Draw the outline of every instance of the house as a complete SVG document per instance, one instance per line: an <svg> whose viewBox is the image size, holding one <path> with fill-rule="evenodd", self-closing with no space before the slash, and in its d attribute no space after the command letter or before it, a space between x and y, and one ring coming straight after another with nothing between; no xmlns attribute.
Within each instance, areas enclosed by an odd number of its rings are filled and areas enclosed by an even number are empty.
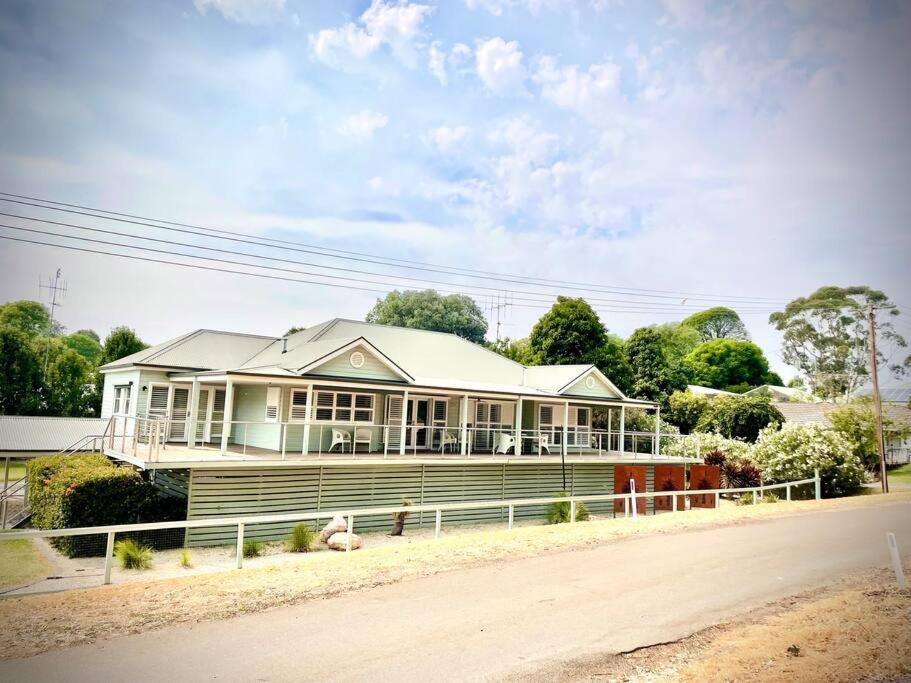
<svg viewBox="0 0 911 683"><path fill-rule="evenodd" d="M805 391L801 389L774 385L763 385L749 390L743 393L744 396L769 396L773 401L784 402L818 402L820 399L809 394Z"/></svg>
<svg viewBox="0 0 911 683"><path fill-rule="evenodd" d="M687 385L687 391L692 394L704 396L708 398L714 398L718 396L723 396L727 395L732 396L740 396L734 392L733 392L697 385Z"/></svg>
<svg viewBox="0 0 911 683"><path fill-rule="evenodd" d="M282 338L199 329L104 366L102 417L108 419L103 452L145 470L169 492L188 496L188 517L364 507L399 503L404 496L415 502L498 499L552 495L565 487L577 494L614 493L613 464L642 464L648 486L653 486L653 462L685 464L689 460L660 455L660 433L627 430L631 413L658 414L659 405L627 397L593 365L526 367L454 335L334 319Z"/></svg>
<svg viewBox="0 0 911 683"><path fill-rule="evenodd" d="M882 404L889 404L905 406L911 406L911 383L902 383L891 386L880 386L880 396ZM861 388L854 392L853 397L872 397L872 387L868 385Z"/></svg>
<svg viewBox="0 0 911 683"><path fill-rule="evenodd" d="M911 410L905 406L884 404L883 409L885 452L887 464L903 464L911 462ZM804 403L782 402L772 403L784 417L786 423L799 424L819 424L829 429L832 425L828 414L844 405L830 402Z"/></svg>

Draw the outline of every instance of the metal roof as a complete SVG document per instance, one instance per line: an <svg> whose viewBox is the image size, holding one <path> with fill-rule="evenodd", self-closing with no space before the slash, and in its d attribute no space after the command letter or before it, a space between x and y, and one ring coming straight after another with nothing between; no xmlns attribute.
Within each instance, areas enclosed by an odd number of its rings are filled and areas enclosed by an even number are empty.
<svg viewBox="0 0 911 683"><path fill-rule="evenodd" d="M11 452L56 452L62 450L91 435L99 435L103 433L108 420L100 418L37 417L27 416L0 416L0 451Z"/></svg>

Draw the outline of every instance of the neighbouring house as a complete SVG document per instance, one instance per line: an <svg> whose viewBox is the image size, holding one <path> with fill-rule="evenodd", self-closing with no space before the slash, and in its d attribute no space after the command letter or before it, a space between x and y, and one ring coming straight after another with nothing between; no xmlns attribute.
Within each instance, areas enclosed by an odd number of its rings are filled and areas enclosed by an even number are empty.
<svg viewBox="0 0 911 683"><path fill-rule="evenodd" d="M312 510L332 510L398 504L404 496L417 503L551 496L565 487L576 495L614 493L614 464L639 467L647 488L654 487L654 463L684 464L691 460L662 456L660 433L627 430L631 412L658 414L658 404L628 398L592 364L526 367L454 335L335 319L283 338L198 330L105 365L102 416L107 420L104 453L148 471L155 482L187 496L189 518ZM190 543L217 543L231 530L191 531ZM500 518L504 510L452 513L452 519ZM517 509L516 514L540 514L536 510ZM262 538L278 532L265 528ZM421 514L412 523L427 522Z"/></svg>
<svg viewBox="0 0 911 683"><path fill-rule="evenodd" d="M708 398L714 398L718 396L739 396L740 394L733 392L697 385L687 385L687 391L692 394L704 396Z"/></svg>
<svg viewBox="0 0 911 683"><path fill-rule="evenodd" d="M773 401L782 402L800 402L804 403L813 402L818 402L822 400L801 389L774 385L762 385L745 392L741 395L748 396L769 396Z"/></svg>
<svg viewBox="0 0 911 683"><path fill-rule="evenodd" d="M883 404L890 404L903 406L907 407L911 406L911 383L903 383L891 386L880 386L880 397ZM868 385L857 390L853 395L855 398L872 396L872 387Z"/></svg>
<svg viewBox="0 0 911 683"><path fill-rule="evenodd" d="M883 404L883 419L887 426L884 430L885 452L887 464L905 464L911 462L911 410L906 406ZM772 403L784 417L786 423L807 424L819 424L829 429L832 425L827 415L844 405L830 402L804 403L784 402Z"/></svg>

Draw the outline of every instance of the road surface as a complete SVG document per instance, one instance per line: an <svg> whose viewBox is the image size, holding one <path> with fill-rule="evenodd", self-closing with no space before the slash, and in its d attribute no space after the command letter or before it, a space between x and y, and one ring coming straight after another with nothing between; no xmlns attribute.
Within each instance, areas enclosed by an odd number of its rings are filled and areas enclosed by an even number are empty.
<svg viewBox="0 0 911 683"><path fill-rule="evenodd" d="M620 540L598 547L466 569L218 622L176 627L41 655L33 658L0 663L0 680L17 681L296 681L305 680L414 681L491 679L521 670L533 671L538 664L598 653L613 653L678 638L776 599L819 585L844 574L889 563L884 533L894 530L905 553L911 549L911 504L895 504L863 509L821 512L720 528Z"/></svg>

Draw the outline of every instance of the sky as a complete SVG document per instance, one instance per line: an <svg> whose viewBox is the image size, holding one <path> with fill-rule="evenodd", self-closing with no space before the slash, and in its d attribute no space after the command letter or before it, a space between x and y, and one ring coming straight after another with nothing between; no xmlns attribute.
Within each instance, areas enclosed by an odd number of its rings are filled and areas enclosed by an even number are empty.
<svg viewBox="0 0 911 683"><path fill-rule="evenodd" d="M279 250L0 201L0 235L136 255L137 250L26 232L15 227L138 244L125 234L183 241L188 247L141 242L162 252L144 257L199 264L177 252L237 260L211 248L269 255L283 272L233 265L220 267L305 279L320 285L215 272L0 239L0 301L39 297L39 283L61 268L68 288L58 317L69 330L130 325L150 344L200 327L279 335L292 325L307 326L335 316L361 319L379 295L395 287L428 287L474 294L495 325L498 302L502 336L523 337L556 294L588 296L610 332L624 336L641 325L674 321L715 302L736 308L775 369L790 377L767 314L823 285L870 285L911 307L911 115L911 4L905 2L541 0L342 1L318 3L290 0L163 0L159 2L11 2L0 6L0 191L283 241ZM439 266L482 271L473 277L434 272ZM80 231L74 224L120 232L120 237ZM898 330L911 338L911 315L901 317ZM70 223L58 227L29 217Z"/></svg>

